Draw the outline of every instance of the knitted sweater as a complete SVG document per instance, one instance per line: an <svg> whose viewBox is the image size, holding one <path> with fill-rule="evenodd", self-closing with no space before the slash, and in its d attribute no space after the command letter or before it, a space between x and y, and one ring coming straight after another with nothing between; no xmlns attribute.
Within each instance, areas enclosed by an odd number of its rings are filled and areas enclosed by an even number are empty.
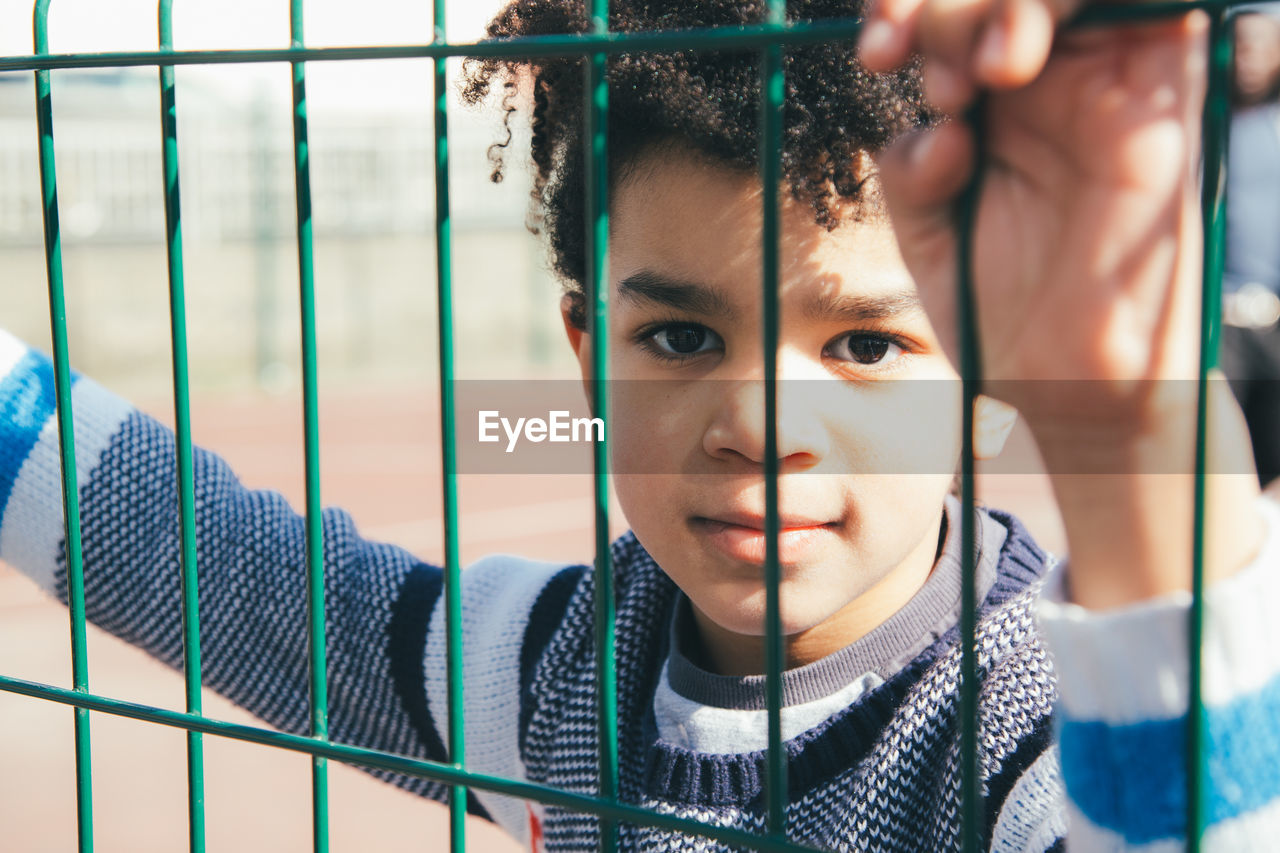
<svg viewBox="0 0 1280 853"><path fill-rule="evenodd" d="M1013 517L993 511L982 516L986 578L978 631L984 840L991 850L1060 850L1069 819L1074 850L1177 850L1182 824L1181 734L1186 704L1185 601L1162 601L1102 617L1041 601L1042 631L1033 618L1047 559ZM836 850L956 850L958 826L958 632L952 623L920 640L901 666L880 672L855 699L788 737L788 832L798 841ZM592 574L587 568L493 556L462 573L468 768L587 793L596 792ZM441 760L447 728L440 571L396 548L365 541L341 511L324 511L330 730L333 740ZM195 464L204 681L280 729L303 733L308 723L303 523L278 494L246 490L216 456L198 451ZM87 379L72 388L88 615L96 623L177 667L182 661L173 435ZM662 738L655 710L667 674L678 591L631 534L614 543L621 797L649 809L757 831L764 829L763 752L700 752ZM1280 827L1280 644L1262 603L1280 593L1280 513L1266 507L1272 534L1257 563L1211 593L1206 647L1212 775L1210 848L1265 851ZM65 600L66 580L51 372L47 360L0 334L0 556ZM468 805L527 841L536 820L549 850L594 850L598 836L595 819L476 791ZM624 824L621 846L635 850L719 849L712 842ZM1042 635L1052 640L1063 681L1057 744L1051 722L1056 686ZM373 771L402 787L442 800L446 790L434 782Z"/></svg>

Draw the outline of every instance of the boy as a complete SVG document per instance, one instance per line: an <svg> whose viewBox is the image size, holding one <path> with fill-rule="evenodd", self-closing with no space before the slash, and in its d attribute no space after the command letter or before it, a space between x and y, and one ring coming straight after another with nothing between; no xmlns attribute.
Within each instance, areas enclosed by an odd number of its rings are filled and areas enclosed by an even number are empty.
<svg viewBox="0 0 1280 853"><path fill-rule="evenodd" d="M1073 558L1059 595L1106 613L1043 602L1041 620L1062 677L1060 756L1049 723L1057 688L1032 615L1047 560L1011 515L981 512L978 562L984 841L991 850L1044 850L1075 849L1176 849L1185 830L1181 774L1191 510L1186 379L1193 376L1198 263L1194 139L1204 60L1198 19L1066 34L1049 57L1054 22L1070 10L1027 2L958 7L940 0L888 0L873 13L862 40L867 68L887 69L922 51L924 92L940 110L961 110L979 85L998 88L987 103L987 174L975 246L986 372L1029 422L1054 479ZM792 52L782 217L779 451L783 629L788 634L784 721L791 788L788 829L795 840L831 849L944 850L957 847L959 508L946 497L958 452L957 386L949 338L955 243L950 209L971 168L972 141L962 124L934 124L913 69L878 79L855 67L850 46L829 45ZM619 500L635 530L615 543L621 794L626 801L715 823L762 830L763 430L760 399L759 188L751 174L757 65L751 54L621 56L613 65L609 374L619 382L610 416ZM591 571L499 556L465 572L468 767L587 792L595 791ZM1258 499L1233 404L1215 397L1209 533L1210 619L1205 648L1213 767L1210 846L1264 850L1280 822L1274 775L1280 645L1265 638L1280 556L1280 512ZM445 721L440 573L394 548L361 541L343 514L325 517L332 738L440 759ZM276 495L247 492L214 456L196 462L205 679L280 728L306 730L302 524ZM82 380L74 389L89 613L99 623L176 664L180 658L171 436L98 387ZM0 554L60 594L65 588L46 362L12 341L3 354L6 445ZM568 338L586 368L592 343L582 316L580 70L572 61L533 61L535 198L560 272L570 285L563 307ZM476 792L474 806L525 840L541 834L549 849L593 849L596 820ZM613 29L734 23L759 18L754 6L614 3ZM515 2L491 25L495 36L585 29L579 3ZM623 825L625 849L682 849L706 842ZM996 452L1009 422L995 403L982 404L976 438L983 452ZM509 80L501 63L481 63L471 74L472 94ZM397 784L440 798L441 785L397 777ZM800 16L832 14L814 2Z"/></svg>

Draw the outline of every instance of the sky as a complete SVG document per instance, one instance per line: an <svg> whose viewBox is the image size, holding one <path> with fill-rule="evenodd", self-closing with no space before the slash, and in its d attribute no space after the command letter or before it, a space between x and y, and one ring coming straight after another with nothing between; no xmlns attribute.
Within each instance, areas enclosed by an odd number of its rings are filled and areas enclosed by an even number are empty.
<svg viewBox="0 0 1280 853"><path fill-rule="evenodd" d="M305 40L312 46L419 43L431 40L431 0L305 0ZM174 0L174 36L177 49L281 48L289 43L289 0ZM156 0L52 0L49 21L51 50L58 53L154 49L157 45ZM309 99L354 108L383 109L397 101L396 93L385 85L391 63L313 63L309 68ZM33 0L0 0L0 56L32 53L31 21ZM482 37L484 23L499 6L498 0L447 0L447 37L452 41L473 41ZM265 78L271 80L273 89L289 79L279 66L201 68L192 72L208 84L237 93L256 86ZM421 62L410 64L424 70L428 65Z"/></svg>
<svg viewBox="0 0 1280 853"><path fill-rule="evenodd" d="M306 0L305 11L306 41L316 46L367 43L407 43L429 40L431 29L431 0ZM181 49L271 47L288 45L288 0L174 0L175 45ZM50 7L50 45L55 52L147 49L156 46L156 0L53 0ZM0 52L9 55L31 53L31 0L0 0ZM450 0L447 5L448 37L456 41L479 38L485 21L498 4L493 0Z"/></svg>

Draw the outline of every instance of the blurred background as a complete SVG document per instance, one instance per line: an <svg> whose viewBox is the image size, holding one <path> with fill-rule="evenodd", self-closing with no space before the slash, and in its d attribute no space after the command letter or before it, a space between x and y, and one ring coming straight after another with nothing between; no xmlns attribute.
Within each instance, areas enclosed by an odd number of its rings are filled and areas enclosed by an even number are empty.
<svg viewBox="0 0 1280 853"><path fill-rule="evenodd" d="M315 231L323 501L350 510L370 539L392 541L437 562L442 554L433 218L431 66L428 61L311 63L307 68ZM298 310L289 67L272 64L176 69L194 439L228 457L248 486L276 489L303 505ZM163 421L173 421L157 72L154 68L53 72L54 119L72 363ZM556 284L539 243L525 228L529 177L514 157L501 184L490 181L489 145L504 136L496 109L466 109L450 91L457 374L468 379L574 378L578 369L561 337ZM96 847L102 852L186 849L185 740L181 731L96 713L92 718ZM74 769L69 708L0 692L0 819L6 851L64 851L75 849ZM32 73L0 72L0 325L47 350L49 334ZM209 850L298 851L310 850L310 762L297 754L206 737ZM497 550L578 562L592 550L590 478L581 476L460 477L463 562ZM333 850L436 850L445 842L445 811L350 769L333 764L331 804ZM18 574L0 564L0 672L69 687L68 614ZM432 35L430 4L422 0L309 0L306 41L313 46L426 42ZM287 46L289 5L282 0L177 0L174 15L179 50ZM54 52L151 49L156 45L155 0L54 0L50 43ZM182 679L147 656L90 628L90 688L97 693L181 710ZM1003 475L983 483L988 502L1018 508L1046 544L1057 548L1062 538L1045 482L1038 476ZM0 56L30 54L30 3L0 0ZM456 0L449 4L448 37L456 42L478 39L494 0ZM505 852L513 845L490 827L473 821L469 849ZM252 718L209 693L204 710L212 717L252 723Z"/></svg>

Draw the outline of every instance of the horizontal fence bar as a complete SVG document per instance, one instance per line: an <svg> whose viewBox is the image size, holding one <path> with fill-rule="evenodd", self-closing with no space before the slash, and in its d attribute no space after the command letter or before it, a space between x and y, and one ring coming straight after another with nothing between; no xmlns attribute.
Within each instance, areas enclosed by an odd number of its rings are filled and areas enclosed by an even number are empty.
<svg viewBox="0 0 1280 853"><path fill-rule="evenodd" d="M350 764L419 777L449 785L461 785L564 808L569 811L598 815L629 823L674 831L769 853L817 850L805 845L758 836L739 829L714 826L621 803L606 802L595 797L531 783L462 770L448 764L429 761L279 731L223 721L0 675L0 691L51 701L79 708L337 760Z"/></svg>
<svg viewBox="0 0 1280 853"><path fill-rule="evenodd" d="M536 36L458 43L437 42L418 44L351 47L298 47L172 51L131 51L0 56L0 72L51 69L232 64L458 57L497 58L544 57L693 49L763 48L771 44L800 45L856 37L861 28L861 19L849 18L810 23L798 22L775 26L767 24L624 33ZM1211 11L1244 4L1238 0L1191 0L1177 2L1091 7L1074 22L1080 25L1144 21L1200 9Z"/></svg>
<svg viewBox="0 0 1280 853"><path fill-rule="evenodd" d="M1193 10L1202 10L1214 15L1226 9L1259 4L1258 0L1189 0L1185 3L1180 0L1166 0L1166 2L1126 4L1097 4L1088 6L1069 23L1076 25L1098 25L1149 20L1183 13Z"/></svg>
<svg viewBox="0 0 1280 853"><path fill-rule="evenodd" d="M851 18L782 27L758 25L626 33L533 36L465 43L432 42L423 44L328 47L292 47L220 50L166 51L137 51L53 54L0 57L0 71L71 68L279 62L464 57L514 57L559 56L595 53L615 54L634 51L709 48L758 48L774 43L810 43L855 37L861 28L861 20Z"/></svg>

